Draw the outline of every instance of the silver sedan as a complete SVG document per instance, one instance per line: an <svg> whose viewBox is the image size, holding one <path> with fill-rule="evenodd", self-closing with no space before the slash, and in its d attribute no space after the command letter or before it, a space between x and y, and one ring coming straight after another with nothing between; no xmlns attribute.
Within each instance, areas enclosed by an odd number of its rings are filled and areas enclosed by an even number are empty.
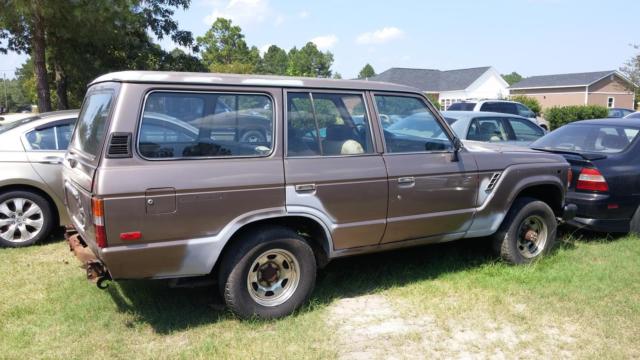
<svg viewBox="0 0 640 360"><path fill-rule="evenodd" d="M12 247L28 246L48 237L55 228L68 223L68 216L64 208L61 169L62 161L70 140L72 131L78 116L78 110L60 112L44 113L7 124L0 124L0 245Z"/></svg>
<svg viewBox="0 0 640 360"><path fill-rule="evenodd" d="M512 145L526 146L544 135L546 131L529 119L515 115L501 113L466 111L443 111L442 114L456 134L460 139L487 142L504 143Z"/></svg>

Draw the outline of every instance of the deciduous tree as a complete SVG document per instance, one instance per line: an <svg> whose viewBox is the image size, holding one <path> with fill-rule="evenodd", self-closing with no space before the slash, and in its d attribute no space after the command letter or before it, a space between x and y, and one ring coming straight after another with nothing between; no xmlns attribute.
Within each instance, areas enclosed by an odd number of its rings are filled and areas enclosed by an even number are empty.
<svg viewBox="0 0 640 360"><path fill-rule="evenodd" d="M358 75L358 79L366 79L372 77L376 75L374 68L368 63L360 70L360 71Z"/></svg>

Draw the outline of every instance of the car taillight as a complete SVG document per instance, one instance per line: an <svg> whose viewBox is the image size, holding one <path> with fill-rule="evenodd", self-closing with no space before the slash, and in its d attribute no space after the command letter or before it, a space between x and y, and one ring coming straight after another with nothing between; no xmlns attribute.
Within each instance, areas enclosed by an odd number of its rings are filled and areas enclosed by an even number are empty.
<svg viewBox="0 0 640 360"><path fill-rule="evenodd" d="M600 172L600 171L594 168L583 168L581 171L577 182L576 189L601 192L605 192L609 190L608 185L604 177Z"/></svg>
<svg viewBox="0 0 640 360"><path fill-rule="evenodd" d="M96 243L99 248L106 248L107 246L106 232L104 224L104 209L103 200L96 198L92 198L92 204L93 222L94 226Z"/></svg>

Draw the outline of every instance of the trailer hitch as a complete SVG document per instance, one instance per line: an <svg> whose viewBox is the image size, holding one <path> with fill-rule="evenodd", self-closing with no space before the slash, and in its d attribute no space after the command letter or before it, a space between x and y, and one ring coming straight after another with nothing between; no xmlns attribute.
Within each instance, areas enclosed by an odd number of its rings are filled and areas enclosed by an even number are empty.
<svg viewBox="0 0 640 360"><path fill-rule="evenodd" d="M102 262L98 260L91 260L86 262L86 271L88 280L96 282L97 288L105 290L109 285L104 282L111 280L111 276L104 266Z"/></svg>

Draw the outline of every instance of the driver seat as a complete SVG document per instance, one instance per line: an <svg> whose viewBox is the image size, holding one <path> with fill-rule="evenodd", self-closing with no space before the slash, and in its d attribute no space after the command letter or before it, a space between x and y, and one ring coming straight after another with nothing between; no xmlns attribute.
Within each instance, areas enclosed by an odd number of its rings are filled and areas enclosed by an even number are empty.
<svg viewBox="0 0 640 360"><path fill-rule="evenodd" d="M354 136L352 128L346 125L331 125L326 128L326 137L323 143L323 150L325 155L351 155L364 153L364 149L360 142L353 139Z"/></svg>

